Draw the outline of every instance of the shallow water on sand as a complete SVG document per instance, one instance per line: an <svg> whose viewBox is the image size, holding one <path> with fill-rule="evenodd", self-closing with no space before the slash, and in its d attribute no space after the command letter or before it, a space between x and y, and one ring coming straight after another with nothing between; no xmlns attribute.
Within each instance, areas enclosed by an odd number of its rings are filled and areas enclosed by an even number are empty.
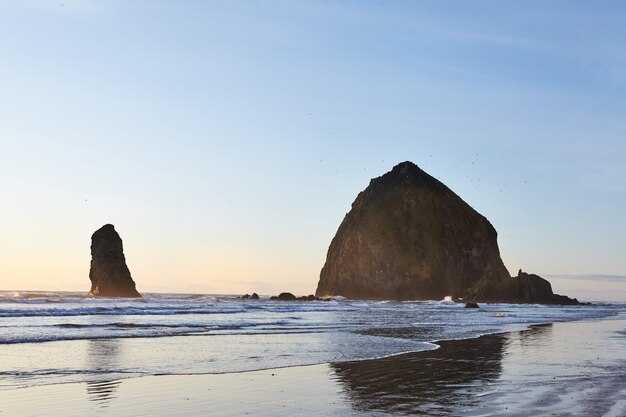
<svg viewBox="0 0 626 417"><path fill-rule="evenodd" d="M394 415L427 416L584 416L626 417L626 316L622 314L611 318L535 326L525 330L484 336L479 338L441 342L440 349L405 354L379 359L235 373L203 375L161 376L15 388L0 391L0 413L12 416L79 416L90 415L115 416L240 416L245 415L283 417L290 416L390 416Z"/></svg>

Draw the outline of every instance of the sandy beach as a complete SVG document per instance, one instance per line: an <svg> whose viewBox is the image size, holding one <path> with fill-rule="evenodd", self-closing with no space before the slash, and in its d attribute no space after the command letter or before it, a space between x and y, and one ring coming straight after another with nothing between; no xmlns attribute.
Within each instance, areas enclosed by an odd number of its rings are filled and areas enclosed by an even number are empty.
<svg viewBox="0 0 626 417"><path fill-rule="evenodd" d="M444 341L437 350L404 354L382 359L284 368L238 373L178 376L154 376L117 380L7 389L0 391L0 414L8 416L189 416L196 415L219 416L341 416L415 415L432 416L546 416L626 416L626 316L621 314L607 319L538 325L523 331L484 336L476 339Z"/></svg>

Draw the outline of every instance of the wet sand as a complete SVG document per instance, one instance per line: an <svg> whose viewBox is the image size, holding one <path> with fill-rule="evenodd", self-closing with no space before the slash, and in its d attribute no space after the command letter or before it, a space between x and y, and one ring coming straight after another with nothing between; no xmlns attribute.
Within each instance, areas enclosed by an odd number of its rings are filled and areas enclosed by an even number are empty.
<svg viewBox="0 0 626 417"><path fill-rule="evenodd" d="M87 383L62 384L4 390L0 391L0 416L244 416L374 416L397 415L450 416L626 416L626 314L609 319L536 326L525 331L486 336L475 339L441 342L438 350L406 354L383 359L226 374L178 376L154 376Z"/></svg>

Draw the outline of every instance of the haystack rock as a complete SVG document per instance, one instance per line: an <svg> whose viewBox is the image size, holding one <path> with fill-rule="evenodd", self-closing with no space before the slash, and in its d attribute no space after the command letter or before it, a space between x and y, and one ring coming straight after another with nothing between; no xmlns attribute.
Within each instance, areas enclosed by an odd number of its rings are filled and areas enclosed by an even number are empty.
<svg viewBox="0 0 626 417"><path fill-rule="evenodd" d="M465 301L575 303L575 300L553 294L549 283L540 277L527 275L511 278L500 257L496 231L489 221L466 203L446 186L410 162L402 162L384 175L372 180L367 188L358 195L350 211L345 217L330 245L315 296L322 297L337 295L355 299L440 300L447 296Z"/></svg>
<svg viewBox="0 0 626 417"><path fill-rule="evenodd" d="M91 253L92 257L89 277L92 283L91 287L90 294L98 296L117 297L141 297L136 288L125 260L122 241L119 235L111 224L107 224L92 234Z"/></svg>

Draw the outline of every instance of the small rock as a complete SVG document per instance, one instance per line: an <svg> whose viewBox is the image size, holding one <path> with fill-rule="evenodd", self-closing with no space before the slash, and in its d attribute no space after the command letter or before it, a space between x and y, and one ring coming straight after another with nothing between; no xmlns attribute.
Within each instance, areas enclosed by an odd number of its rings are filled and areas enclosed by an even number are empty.
<svg viewBox="0 0 626 417"><path fill-rule="evenodd" d="M287 292L282 292L284 293L281 293L277 296L273 296L269 299L271 300L288 301L294 301L296 300L296 296L291 293Z"/></svg>
<svg viewBox="0 0 626 417"><path fill-rule="evenodd" d="M320 300L320 298L316 297L317 296L310 294L312 295L297 297L297 300L302 301L311 301Z"/></svg>

